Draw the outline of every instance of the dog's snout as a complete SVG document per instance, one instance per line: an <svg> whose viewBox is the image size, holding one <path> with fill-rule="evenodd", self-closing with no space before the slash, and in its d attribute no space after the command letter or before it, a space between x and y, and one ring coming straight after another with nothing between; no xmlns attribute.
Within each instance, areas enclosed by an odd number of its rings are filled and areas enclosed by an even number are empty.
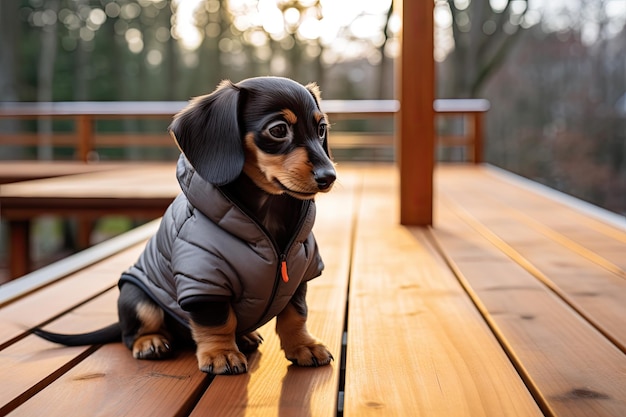
<svg viewBox="0 0 626 417"><path fill-rule="evenodd" d="M314 177L319 189L323 191L331 187L336 179L336 174L334 169L322 169L314 172Z"/></svg>

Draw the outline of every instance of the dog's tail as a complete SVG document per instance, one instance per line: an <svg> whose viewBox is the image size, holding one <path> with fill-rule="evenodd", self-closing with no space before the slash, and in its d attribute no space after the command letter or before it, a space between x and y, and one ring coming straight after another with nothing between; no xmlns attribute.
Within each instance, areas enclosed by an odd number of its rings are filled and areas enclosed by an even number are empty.
<svg viewBox="0 0 626 417"><path fill-rule="evenodd" d="M103 328L89 333L77 334L73 334L69 335L50 332L37 328L33 329L34 334L46 340L68 346L79 346L95 344L104 344L122 341L122 331L119 323L115 323Z"/></svg>

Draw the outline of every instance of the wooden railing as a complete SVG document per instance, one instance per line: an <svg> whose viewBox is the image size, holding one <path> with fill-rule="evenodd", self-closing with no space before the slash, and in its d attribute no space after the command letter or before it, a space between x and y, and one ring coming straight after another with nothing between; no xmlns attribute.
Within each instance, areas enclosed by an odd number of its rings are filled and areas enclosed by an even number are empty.
<svg viewBox="0 0 626 417"><path fill-rule="evenodd" d="M471 160L475 163L479 163L483 162L484 152L484 134L483 122L484 114L490 109L490 104L488 100L482 99L439 99L434 101L434 108L436 116L443 117L464 117L464 133L461 135L438 135L436 143L442 147L465 147L470 150Z"/></svg>
<svg viewBox="0 0 626 417"><path fill-rule="evenodd" d="M0 103L0 118L5 119L36 120L73 120L74 128L73 132L54 132L50 133L28 132L19 129L1 132L0 139L0 146L39 146L44 139L51 146L76 148L75 159L85 161L97 159L96 148L109 148L134 146L145 147L167 147L172 145L171 137L161 132L157 133L135 132L130 133L110 132L101 132L96 129L96 122L102 120L155 119L168 120L188 103L179 101L166 102L158 101L144 102L128 101L126 102L74 102ZM481 99L440 99L434 101L434 109L437 116L444 117L462 117L466 120L463 135L441 135L436 139L440 147L466 147L471 160L477 163L482 161L484 144L483 115L489 108L489 101ZM396 100L324 100L322 106L332 121L393 117L400 111L400 103ZM333 131L332 147L344 149L357 147L372 148L393 148L395 140L392 132L372 132L368 133Z"/></svg>

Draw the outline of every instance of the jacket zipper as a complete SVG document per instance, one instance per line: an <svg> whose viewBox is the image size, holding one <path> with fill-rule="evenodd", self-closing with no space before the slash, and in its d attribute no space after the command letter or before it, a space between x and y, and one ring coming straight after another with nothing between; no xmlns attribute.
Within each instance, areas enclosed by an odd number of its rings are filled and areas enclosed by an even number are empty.
<svg viewBox="0 0 626 417"><path fill-rule="evenodd" d="M273 303L281 281L285 283L289 281L287 266L287 254L291 248L297 236L299 235L305 220L308 216L308 212L310 208L311 200L306 200L300 218L294 232L285 248L284 252L279 252L280 249L274 239L269 234L262 224L259 225L270 240L273 245L279 261L272 291L266 307L260 317L263 319L267 314Z"/></svg>
<svg viewBox="0 0 626 417"><path fill-rule="evenodd" d="M289 279L288 273L287 269L286 256L287 255L283 254L281 256L281 277L283 281L283 282L288 283Z"/></svg>
<svg viewBox="0 0 626 417"><path fill-rule="evenodd" d="M281 281L285 283L289 281L287 265L287 255L296 238L300 233L311 206L311 200L304 201L303 208L301 214L294 232L285 248L284 252L280 252L280 248L275 240L264 226L241 205L239 204L226 193L220 190L223 196L234 205L238 208L260 228L271 243L278 260L278 265L271 294L266 307L260 317L263 319L267 314L273 303ZM245 329L244 334L257 328L259 321L249 329Z"/></svg>

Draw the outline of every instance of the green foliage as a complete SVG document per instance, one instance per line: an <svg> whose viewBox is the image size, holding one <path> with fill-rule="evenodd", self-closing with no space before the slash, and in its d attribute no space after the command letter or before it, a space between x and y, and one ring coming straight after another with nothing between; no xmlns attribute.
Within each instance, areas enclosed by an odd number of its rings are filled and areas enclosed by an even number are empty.
<svg viewBox="0 0 626 417"><path fill-rule="evenodd" d="M20 101L36 101L41 97L50 97L54 101L93 100L185 100L192 96L212 91L222 79L229 78L237 81L251 76L272 74L288 76L304 83L324 80L331 65L350 59L351 66L363 68L373 80L379 75L378 64L367 57L380 47L379 37L355 36L352 27L361 20L375 19L388 40L387 26L391 1L381 1L374 10L364 9L354 15L354 20L337 29L337 37L346 52L358 50L360 54L343 58L337 55L337 42L323 38L324 34L306 28L320 25L324 18L321 2L317 0L277 2L271 20L260 12L269 8L256 1L234 2L226 0L167 1L160 0L23 0L0 5L0 12L20 17L17 24L0 28L0 36L16 38L6 63L15 75L9 80L13 94ZM391 90L384 91L374 88L364 90L355 84L356 98L375 98L376 94L391 95ZM193 13L185 12L188 5L198 5ZM184 14L192 24L179 21ZM372 85L384 84L379 80Z"/></svg>

